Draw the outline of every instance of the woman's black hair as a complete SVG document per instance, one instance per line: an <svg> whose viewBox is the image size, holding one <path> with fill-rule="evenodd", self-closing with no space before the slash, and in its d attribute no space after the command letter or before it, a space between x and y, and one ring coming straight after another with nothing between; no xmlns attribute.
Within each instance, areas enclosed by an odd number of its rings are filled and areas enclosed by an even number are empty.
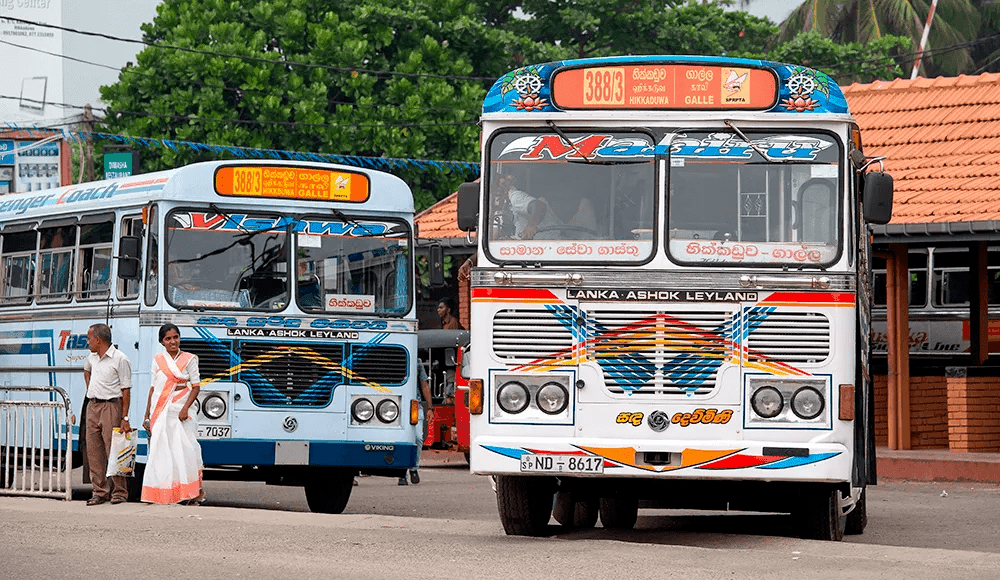
<svg viewBox="0 0 1000 580"><path fill-rule="evenodd" d="M166 323L159 328L158 337L159 335L159 341L161 344L166 334L171 330L177 331L179 335L179 328L174 324L170 323Z"/></svg>

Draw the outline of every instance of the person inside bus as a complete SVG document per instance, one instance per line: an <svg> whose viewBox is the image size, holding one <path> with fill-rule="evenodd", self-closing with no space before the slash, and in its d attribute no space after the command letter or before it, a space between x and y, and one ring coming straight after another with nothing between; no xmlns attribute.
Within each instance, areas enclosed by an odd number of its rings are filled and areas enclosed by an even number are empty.
<svg viewBox="0 0 1000 580"><path fill-rule="evenodd" d="M596 217L593 205L585 196L581 198L576 213L566 223L555 213L544 197L535 197L520 189L519 179L509 170L499 175L500 204L508 206L513 217L514 227L514 238L523 240L536 239L577 239L588 234L596 235L597 228ZM561 230L561 225L569 225L574 227Z"/></svg>
<svg viewBox="0 0 1000 580"><path fill-rule="evenodd" d="M314 262L310 262L303 258L298 259L298 298L300 307L304 309L317 309L322 307L321 286L319 279L315 273L310 271L310 266L314 266Z"/></svg>
<svg viewBox="0 0 1000 580"><path fill-rule="evenodd" d="M438 303L437 308L437 312L440 318L442 329L459 330L464 330L464 329L455 314L454 300L449 297L443 297Z"/></svg>

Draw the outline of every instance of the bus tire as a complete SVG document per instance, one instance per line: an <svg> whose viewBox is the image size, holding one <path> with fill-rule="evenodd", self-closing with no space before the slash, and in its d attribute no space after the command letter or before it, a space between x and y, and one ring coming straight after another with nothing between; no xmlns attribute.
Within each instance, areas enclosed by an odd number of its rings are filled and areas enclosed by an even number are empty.
<svg viewBox="0 0 1000 580"><path fill-rule="evenodd" d="M556 495L553 511L553 517L563 526L569 528L579 528L583 529L592 528L596 525L599 513L599 504L597 498L574 498L572 493L567 491L558 491Z"/></svg>
<svg viewBox="0 0 1000 580"><path fill-rule="evenodd" d="M613 497L600 498L600 517L603 527L606 529L629 530L634 528L637 520L638 508L638 498L634 496L630 497L626 497L622 495L618 495Z"/></svg>
<svg viewBox="0 0 1000 580"><path fill-rule="evenodd" d="M353 488L355 472L347 469L317 469L305 482L304 487L307 503L311 511L315 513L339 514L344 511L349 500Z"/></svg>
<svg viewBox="0 0 1000 580"><path fill-rule="evenodd" d="M496 480L496 488L498 511L506 535L541 536L546 532L552 511L554 491L554 482L549 478L506 475L497 475Z"/></svg>
<svg viewBox="0 0 1000 580"><path fill-rule="evenodd" d="M847 515L844 533L848 535L857 535L862 534L867 526L868 520L866 503L866 489L863 489L858 500L855 505L854 509Z"/></svg>
<svg viewBox="0 0 1000 580"><path fill-rule="evenodd" d="M841 513L839 491L834 488L827 488L802 497L799 508L793 513L797 521L803 538L826 541L842 541L844 533L846 517Z"/></svg>
<svg viewBox="0 0 1000 580"><path fill-rule="evenodd" d="M141 497L142 485L144 474L145 464L135 463L133 476L126 478L127 500L129 502L141 502Z"/></svg>

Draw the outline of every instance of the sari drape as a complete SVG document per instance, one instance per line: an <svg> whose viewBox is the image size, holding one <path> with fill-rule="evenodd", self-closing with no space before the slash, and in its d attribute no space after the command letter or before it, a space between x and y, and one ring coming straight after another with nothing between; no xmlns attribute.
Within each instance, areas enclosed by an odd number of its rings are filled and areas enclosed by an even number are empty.
<svg viewBox="0 0 1000 580"><path fill-rule="evenodd" d="M190 408L188 420L180 421L179 414L190 394L192 386L199 384L197 356L182 351L176 361L164 353L155 355L153 369L153 392L151 402L149 443L141 497L144 502L168 504L198 498L202 490L202 462L201 449L197 439L197 422Z"/></svg>

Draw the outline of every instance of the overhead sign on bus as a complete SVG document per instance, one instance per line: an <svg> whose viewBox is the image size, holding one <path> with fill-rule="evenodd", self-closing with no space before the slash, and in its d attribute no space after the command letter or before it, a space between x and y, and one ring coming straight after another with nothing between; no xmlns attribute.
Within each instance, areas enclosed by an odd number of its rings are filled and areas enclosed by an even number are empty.
<svg viewBox="0 0 1000 580"><path fill-rule="evenodd" d="M552 93L555 106L564 109L762 109L770 109L777 101L777 79L773 72L763 69L685 64L645 64L575 68L557 71L554 75Z"/></svg>
<svg viewBox="0 0 1000 580"><path fill-rule="evenodd" d="M215 190L219 195L235 196L363 203L368 200L370 193L370 184L367 175L359 173L299 167L277 166L225 166L217 169L215 175Z"/></svg>

